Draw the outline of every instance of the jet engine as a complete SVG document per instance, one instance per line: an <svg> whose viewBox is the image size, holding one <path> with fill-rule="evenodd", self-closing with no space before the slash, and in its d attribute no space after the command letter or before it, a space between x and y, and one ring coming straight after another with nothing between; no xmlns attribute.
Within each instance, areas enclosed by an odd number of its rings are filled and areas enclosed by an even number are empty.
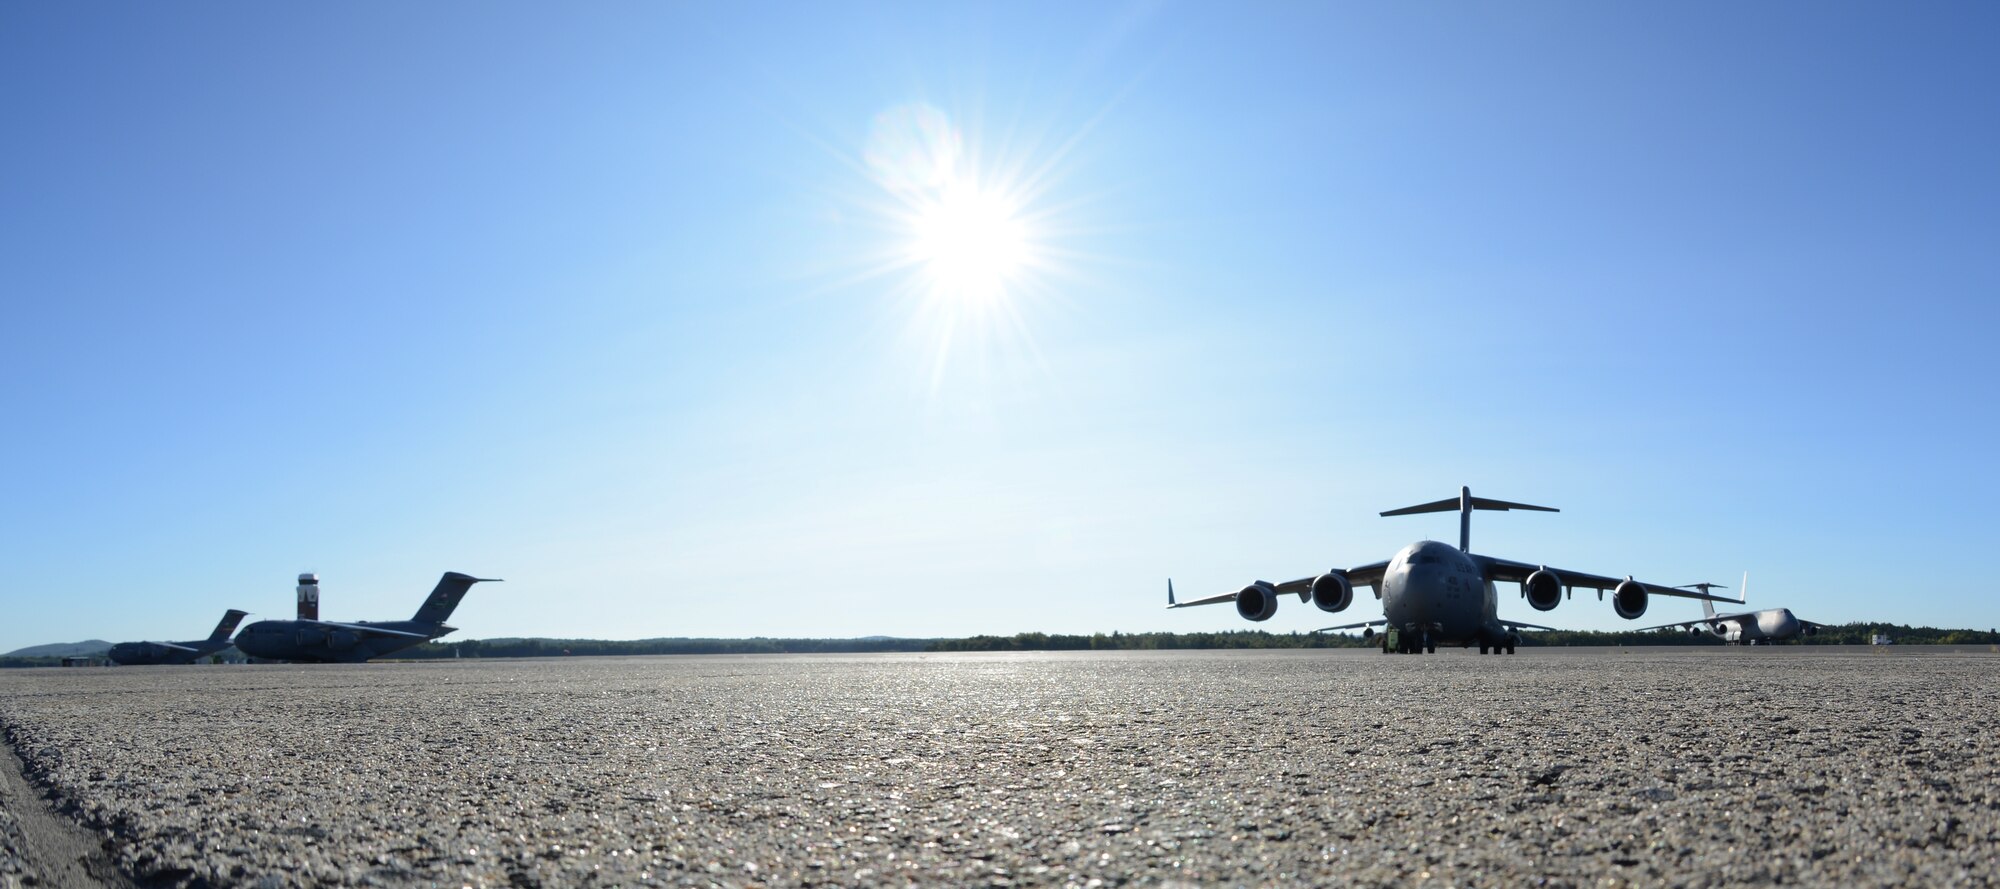
<svg viewBox="0 0 2000 889"><path fill-rule="evenodd" d="M1530 574L1522 583L1523 592L1532 607L1539 611L1548 611L1557 607L1561 600L1562 584L1559 577L1546 569L1538 569Z"/></svg>
<svg viewBox="0 0 2000 889"><path fill-rule="evenodd" d="M336 630L327 634L327 646L334 650L341 651L355 647L361 640L360 634L349 630Z"/></svg>
<svg viewBox="0 0 2000 889"><path fill-rule="evenodd" d="M1352 603L1353 591L1351 583L1344 573L1337 571L1330 571L1314 579L1311 588L1312 601L1320 609L1327 612L1339 612L1344 610Z"/></svg>
<svg viewBox="0 0 2000 889"><path fill-rule="evenodd" d="M1237 610L1243 618L1253 621L1265 621L1274 615L1277 605L1277 590L1265 581L1258 581L1241 589L1235 600Z"/></svg>
<svg viewBox="0 0 2000 889"><path fill-rule="evenodd" d="M1615 613L1620 617L1629 620L1634 620L1642 616L1648 608L1648 593L1643 585L1629 578L1621 583L1613 590L1613 605Z"/></svg>
<svg viewBox="0 0 2000 889"><path fill-rule="evenodd" d="M1816 625L1807 623L1802 625L1802 631L1803 635L1810 636L1816 635L1818 630Z"/></svg>

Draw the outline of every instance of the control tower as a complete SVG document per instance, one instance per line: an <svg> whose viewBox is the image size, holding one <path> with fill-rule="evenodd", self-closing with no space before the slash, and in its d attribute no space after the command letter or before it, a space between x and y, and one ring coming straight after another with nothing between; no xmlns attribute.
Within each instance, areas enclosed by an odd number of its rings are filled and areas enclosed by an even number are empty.
<svg viewBox="0 0 2000 889"><path fill-rule="evenodd" d="M318 620L319 600L319 588L317 575L313 573L303 573L298 576L297 597L297 619L302 620Z"/></svg>

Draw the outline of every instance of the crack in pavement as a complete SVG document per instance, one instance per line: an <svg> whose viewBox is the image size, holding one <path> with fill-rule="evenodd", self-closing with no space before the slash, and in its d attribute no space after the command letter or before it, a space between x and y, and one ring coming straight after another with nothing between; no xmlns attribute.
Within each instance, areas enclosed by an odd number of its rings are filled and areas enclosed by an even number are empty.
<svg viewBox="0 0 2000 889"><path fill-rule="evenodd" d="M10 737L0 737L0 889L30 886L63 889L129 889L138 885L117 869L103 842L94 834L53 810L46 796L27 778L22 760L13 750Z"/></svg>

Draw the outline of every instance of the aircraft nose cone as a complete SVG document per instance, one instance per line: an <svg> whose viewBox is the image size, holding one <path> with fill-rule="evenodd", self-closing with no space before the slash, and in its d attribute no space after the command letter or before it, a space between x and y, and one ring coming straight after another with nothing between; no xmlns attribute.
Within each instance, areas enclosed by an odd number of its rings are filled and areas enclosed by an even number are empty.
<svg viewBox="0 0 2000 889"><path fill-rule="evenodd" d="M234 643L238 649L246 654L254 656L264 656L266 636L258 627L247 628L235 636Z"/></svg>

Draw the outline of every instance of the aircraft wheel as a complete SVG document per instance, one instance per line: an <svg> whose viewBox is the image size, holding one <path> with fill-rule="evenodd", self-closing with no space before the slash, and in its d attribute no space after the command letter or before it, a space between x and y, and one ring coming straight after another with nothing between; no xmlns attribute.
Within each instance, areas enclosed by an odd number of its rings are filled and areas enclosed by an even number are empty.
<svg viewBox="0 0 2000 889"><path fill-rule="evenodd" d="M1506 646L1506 652L1509 656L1515 654L1515 646L1511 643Z"/></svg>
<svg viewBox="0 0 2000 889"><path fill-rule="evenodd" d="M1483 642L1480 646L1479 652L1482 656L1488 654L1489 650L1489 646L1484 643Z"/></svg>

